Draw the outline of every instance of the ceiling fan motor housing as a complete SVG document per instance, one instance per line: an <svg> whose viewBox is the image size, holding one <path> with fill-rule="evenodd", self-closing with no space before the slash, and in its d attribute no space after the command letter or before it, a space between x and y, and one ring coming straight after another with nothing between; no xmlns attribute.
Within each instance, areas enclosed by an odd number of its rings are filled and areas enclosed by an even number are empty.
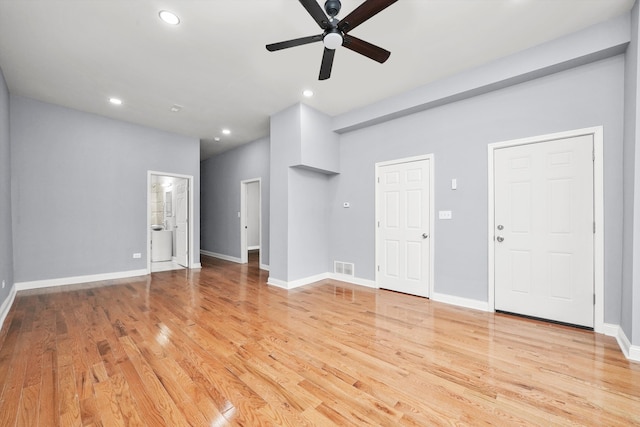
<svg viewBox="0 0 640 427"><path fill-rule="evenodd" d="M339 12L341 8L341 2L338 0L327 0L325 3L324 7L326 12L328 16L332 18L336 16Z"/></svg>

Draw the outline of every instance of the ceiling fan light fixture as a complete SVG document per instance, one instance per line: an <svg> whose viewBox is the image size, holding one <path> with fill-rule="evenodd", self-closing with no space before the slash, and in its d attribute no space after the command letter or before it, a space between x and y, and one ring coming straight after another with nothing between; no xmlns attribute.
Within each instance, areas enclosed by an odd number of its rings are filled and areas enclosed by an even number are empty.
<svg viewBox="0 0 640 427"><path fill-rule="evenodd" d="M324 46L328 49L334 50L341 46L343 42L343 38L339 31L334 31L336 32L330 32L324 36L323 40Z"/></svg>

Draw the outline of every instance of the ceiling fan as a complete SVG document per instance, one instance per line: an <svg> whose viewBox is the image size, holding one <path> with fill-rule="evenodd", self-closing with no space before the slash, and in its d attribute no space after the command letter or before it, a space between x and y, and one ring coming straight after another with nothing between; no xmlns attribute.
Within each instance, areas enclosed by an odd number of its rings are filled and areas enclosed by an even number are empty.
<svg viewBox="0 0 640 427"><path fill-rule="evenodd" d="M319 80L325 80L330 77L336 48L342 46L383 64L389 57L391 52L348 34L353 29L397 1L398 0L366 0L359 6L345 17L339 20L335 18L341 8L341 2L337 0L327 0L324 5L324 12L316 0L298 0L302 5L323 30L322 34L294 39L266 45L267 50L275 51L320 41L324 43L324 49L319 76Z"/></svg>

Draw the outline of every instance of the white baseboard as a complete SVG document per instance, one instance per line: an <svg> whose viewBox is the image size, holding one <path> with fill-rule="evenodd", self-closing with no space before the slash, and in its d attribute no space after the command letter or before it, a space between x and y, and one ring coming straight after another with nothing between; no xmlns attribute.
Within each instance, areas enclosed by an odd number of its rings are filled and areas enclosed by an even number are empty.
<svg viewBox="0 0 640 427"><path fill-rule="evenodd" d="M487 312L490 311L488 302L460 297L451 295L434 292L430 297L433 301L441 302L462 307L474 309Z"/></svg>
<svg viewBox="0 0 640 427"><path fill-rule="evenodd" d="M330 278L330 273L323 273L316 275L307 277L288 282L273 278L269 277L266 284L289 290Z"/></svg>
<svg viewBox="0 0 640 427"><path fill-rule="evenodd" d="M232 262L238 263L242 263L240 258L208 251L204 250L200 250L200 254L220 259ZM260 264L259 268L263 270L269 271L269 265L265 264ZM198 267L193 268L201 268L201 263L197 263Z"/></svg>
<svg viewBox="0 0 640 427"><path fill-rule="evenodd" d="M375 282L370 280L358 278L350 276L327 272L316 275L296 280L290 282L284 281L270 277L268 279L267 284L285 289L292 289L314 283L321 280L330 279L344 282L371 288L377 288Z"/></svg>
<svg viewBox="0 0 640 427"><path fill-rule="evenodd" d="M601 333L607 336L616 337L617 337L619 329L620 329L619 325L614 324L604 323L603 325L603 329Z"/></svg>
<svg viewBox="0 0 640 427"><path fill-rule="evenodd" d="M251 250L259 250L260 248L260 246L258 245L256 246L248 246L248 248L246 249Z"/></svg>
<svg viewBox="0 0 640 427"><path fill-rule="evenodd" d="M632 345L631 344L629 351L629 357L628 355L629 360L635 361L636 362L640 362L640 346Z"/></svg>
<svg viewBox="0 0 640 427"><path fill-rule="evenodd" d="M626 358L632 361L640 362L640 346L632 345L630 341L623 330L619 325L609 324L604 323L604 335L615 337L619 346Z"/></svg>
<svg viewBox="0 0 640 427"><path fill-rule="evenodd" d="M273 286L284 289L289 289L288 284L286 281L284 281L270 277L268 277L267 282L267 284Z"/></svg>
<svg viewBox="0 0 640 427"><path fill-rule="evenodd" d="M200 254L220 259L237 263L242 263L240 258L208 251L200 249Z"/></svg>
<svg viewBox="0 0 640 427"><path fill-rule="evenodd" d="M365 287L377 289L378 287L375 282L375 281L367 279L360 278L352 276L335 273L329 273L331 279L335 280L349 283Z"/></svg>
<svg viewBox="0 0 640 427"><path fill-rule="evenodd" d="M119 272L80 276L52 279L48 279L35 281L21 282L16 283L15 286L17 291L36 289L57 286L61 286L84 283L109 280L120 279L147 275L148 273L146 269L139 270L135 270Z"/></svg>
<svg viewBox="0 0 640 427"><path fill-rule="evenodd" d="M15 285L11 287L9 295L0 307L0 330L3 326L9 312L11 308L15 298L17 290Z"/></svg>
<svg viewBox="0 0 640 427"><path fill-rule="evenodd" d="M194 263L188 268L193 269L200 269L202 268L201 263ZM178 264L178 260L177 257L173 256L172 257L171 262Z"/></svg>

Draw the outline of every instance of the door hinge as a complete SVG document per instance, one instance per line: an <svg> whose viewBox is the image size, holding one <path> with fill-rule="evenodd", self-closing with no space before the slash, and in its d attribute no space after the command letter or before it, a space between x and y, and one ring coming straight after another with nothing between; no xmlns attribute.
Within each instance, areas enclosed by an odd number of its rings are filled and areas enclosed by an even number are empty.
<svg viewBox="0 0 640 427"><path fill-rule="evenodd" d="M596 231L596 224L594 220L593 225L593 232L595 235Z"/></svg>
<svg viewBox="0 0 640 427"><path fill-rule="evenodd" d="M377 183L380 183L380 179L379 176L377 179Z"/></svg>
<svg viewBox="0 0 640 427"><path fill-rule="evenodd" d="M595 150L592 150L592 161L595 161Z"/></svg>
<svg viewBox="0 0 640 427"><path fill-rule="evenodd" d="M378 264L377 269L378 273L380 271L380 267Z"/></svg>
<svg viewBox="0 0 640 427"><path fill-rule="evenodd" d="M377 226L379 229L380 225L380 221L377 222Z"/></svg>
<svg viewBox="0 0 640 427"><path fill-rule="evenodd" d="M596 302L596 296L594 292L593 297L593 303L595 306Z"/></svg>

